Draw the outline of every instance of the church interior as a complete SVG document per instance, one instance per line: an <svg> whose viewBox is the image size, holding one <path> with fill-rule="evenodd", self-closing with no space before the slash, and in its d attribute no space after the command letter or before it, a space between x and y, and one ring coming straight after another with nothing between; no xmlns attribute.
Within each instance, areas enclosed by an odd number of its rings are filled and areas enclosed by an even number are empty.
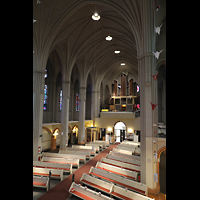
<svg viewBox="0 0 200 200"><path fill-rule="evenodd" d="M33 199L48 200L54 199L65 200L79 199L96 200L106 199L145 200L166 200L166 194L166 0L52 0L33 0Z"/></svg>

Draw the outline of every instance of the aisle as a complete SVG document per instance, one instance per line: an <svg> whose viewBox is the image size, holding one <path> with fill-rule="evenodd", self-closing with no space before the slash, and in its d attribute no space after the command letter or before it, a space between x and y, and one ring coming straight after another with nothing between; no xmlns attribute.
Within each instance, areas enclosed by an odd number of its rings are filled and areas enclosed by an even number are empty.
<svg viewBox="0 0 200 200"><path fill-rule="evenodd" d="M68 198L69 194L69 192L68 191L71 185L72 181L72 174L69 176L61 182L47 192L38 199L39 200L53 200L57 199L61 200L65 200ZM114 147L115 149L118 144L114 144L112 145L111 145L99 154L85 164L74 172L73 174L75 174L75 181L76 183L80 183L80 180L83 173L89 173L89 171L91 167L96 165L97 162L101 160L101 158L106 156Z"/></svg>

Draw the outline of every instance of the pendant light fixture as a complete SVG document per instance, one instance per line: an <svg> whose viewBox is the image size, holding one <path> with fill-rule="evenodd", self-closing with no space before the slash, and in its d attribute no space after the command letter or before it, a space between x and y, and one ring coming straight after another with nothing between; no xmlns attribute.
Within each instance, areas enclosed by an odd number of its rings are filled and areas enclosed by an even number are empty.
<svg viewBox="0 0 200 200"><path fill-rule="evenodd" d="M100 15L98 13L94 13L92 16L92 19L98 21L100 19Z"/></svg>
<svg viewBox="0 0 200 200"><path fill-rule="evenodd" d="M108 41L111 41L112 39L112 37L111 36L107 36L105 39Z"/></svg>

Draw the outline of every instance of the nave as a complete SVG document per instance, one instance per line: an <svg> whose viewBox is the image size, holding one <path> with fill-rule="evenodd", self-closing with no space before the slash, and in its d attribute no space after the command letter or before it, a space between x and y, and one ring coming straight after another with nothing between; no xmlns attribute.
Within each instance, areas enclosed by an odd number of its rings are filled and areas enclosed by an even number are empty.
<svg viewBox="0 0 200 200"><path fill-rule="evenodd" d="M69 190L72 184L72 177L74 173L74 182L77 184L81 184L84 182L80 181L83 177L83 174L89 174L91 170L91 168L96 166L97 168L97 163L102 162L102 158L106 158L109 153L113 153L113 149L118 149L117 146L121 143L114 143L116 144L112 144L100 153L96 153L95 156L84 164L81 164L79 168L77 169L73 169L73 174L67 175L64 176L64 180L59 182L52 179L51 180L51 186L49 191L47 192L43 189L37 190L37 188L34 188L33 191L34 200L39 198L39 200L63 199L71 200L75 200L82 199L73 195L71 196L69 192ZM150 200L154 198L157 200L162 200L166 199L165 195L162 195L161 193L157 195L149 194L148 195L149 198L146 198L142 195L144 200L146 199ZM136 199L134 198L124 198L115 197L110 199L128 199L126 200L132 199ZM120 153L122 157L123 156L131 156L124 154ZM94 191L98 188L94 189L94 188L88 187ZM100 191L104 194L100 195L103 196L105 193L100 190L97 191L99 192ZM114 165L116 161L112 159ZM110 197L107 193L106 196ZM89 200L89 197L85 198ZM139 158L141 156L138 156L138 160ZM137 193L132 193L137 195ZM112 163L110 166L112 167ZM107 169L101 168L105 170ZM130 190L128 189L128 191L132 191ZM108 182L104 182L107 183L108 185ZM124 153L126 153L125 150Z"/></svg>

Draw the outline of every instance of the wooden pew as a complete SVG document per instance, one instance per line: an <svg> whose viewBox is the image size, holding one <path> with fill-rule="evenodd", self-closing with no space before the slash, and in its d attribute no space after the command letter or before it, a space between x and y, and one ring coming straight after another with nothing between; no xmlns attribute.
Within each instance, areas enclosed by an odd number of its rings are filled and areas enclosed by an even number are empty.
<svg viewBox="0 0 200 200"><path fill-rule="evenodd" d="M131 145L136 146L140 145L140 142L137 142L124 140L124 141L121 142L121 144L127 144Z"/></svg>
<svg viewBox="0 0 200 200"><path fill-rule="evenodd" d="M45 189L48 191L49 178L47 177L45 177L33 176L33 187L47 188Z"/></svg>
<svg viewBox="0 0 200 200"><path fill-rule="evenodd" d="M118 198L126 200L150 200L151 198L146 197L140 194L133 192L133 191L126 188L120 187L116 185L114 185L111 181L110 183L97 178L91 176L84 173L81 178L80 180L82 184L86 185L101 191L111 195L112 196L118 197Z"/></svg>
<svg viewBox="0 0 200 200"><path fill-rule="evenodd" d="M72 148L73 147L67 147L66 150L67 151L75 151L84 152L82 151L90 153L90 155L96 156L95 155L95 150L87 149L74 148L76 147Z"/></svg>
<svg viewBox="0 0 200 200"><path fill-rule="evenodd" d="M101 192L96 192L92 190L87 188L86 186L84 187L79 184L78 184L74 182L73 182L70 187L69 189L69 193L78 197L82 199L89 200L115 200L112 198L107 196L100 193Z"/></svg>
<svg viewBox="0 0 200 200"><path fill-rule="evenodd" d="M128 178L132 180L136 180L137 182L138 178L138 173L134 171L129 170L120 168L120 167L113 166L108 164L102 163L98 161L99 162L97 162L95 167L98 168L105 170L109 172L115 173L121 176Z"/></svg>
<svg viewBox="0 0 200 200"><path fill-rule="evenodd" d="M117 156L109 154L108 155L107 153L106 158L119 161L121 162L130 164L140 166L141 165L141 161L137 160L133 160L125 157Z"/></svg>
<svg viewBox="0 0 200 200"><path fill-rule="evenodd" d="M132 151L132 155L134 152L136 147L131 147L125 146L121 145L123 146L119 145L115 148L125 150Z"/></svg>
<svg viewBox="0 0 200 200"><path fill-rule="evenodd" d="M109 146L109 141L95 140L91 143L103 144L103 148L106 148L106 146Z"/></svg>
<svg viewBox="0 0 200 200"><path fill-rule="evenodd" d="M124 188L114 185L111 192L111 197L113 196L119 198L123 200L153 200L152 198L139 194L129 190L126 188Z"/></svg>
<svg viewBox="0 0 200 200"><path fill-rule="evenodd" d="M116 174L107 172L107 171L98 168L92 167L90 168L89 174L92 176L94 176L106 181L111 182L122 187L127 188L133 191L144 195L148 195L147 185L142 183L137 182L133 180L129 179L125 177L120 176Z"/></svg>
<svg viewBox="0 0 200 200"><path fill-rule="evenodd" d="M62 182L63 178L63 170L61 169L52 169L43 168L33 167L33 175L45 176L49 176L49 171L51 170L51 177L60 179Z"/></svg>
<svg viewBox="0 0 200 200"><path fill-rule="evenodd" d="M76 155L85 155L86 157L86 159L90 159L90 152L81 151L77 150L79 151L75 150L59 150L59 154L63 154Z"/></svg>
<svg viewBox="0 0 200 200"><path fill-rule="evenodd" d="M82 183L86 185L90 186L94 188L102 191L109 194L111 190L112 186L113 188L113 183L109 183L100 179L94 177L86 174L84 172L80 180L81 182Z"/></svg>
<svg viewBox="0 0 200 200"><path fill-rule="evenodd" d="M90 146L86 145L85 146L81 145L72 145L72 148L84 149L85 151L85 149L89 150L93 150L96 151L94 152L99 151L99 147L97 147L94 145L88 145Z"/></svg>
<svg viewBox="0 0 200 200"><path fill-rule="evenodd" d="M54 169L63 169L63 172L70 172L68 173L72 174L72 164L68 164L67 162L67 164L51 163L47 162L33 161L33 167L45 168Z"/></svg>
<svg viewBox="0 0 200 200"><path fill-rule="evenodd" d="M85 146L94 146L95 150L96 148L96 152L97 154L100 150L100 146L103 146L100 144L96 144L92 143L94 144L86 143Z"/></svg>
<svg viewBox="0 0 200 200"><path fill-rule="evenodd" d="M72 166L77 166L75 167L79 168L79 159L69 159L61 158L47 157L43 157L42 160L42 162L58 163L63 164L72 164Z"/></svg>
<svg viewBox="0 0 200 200"><path fill-rule="evenodd" d="M139 156L131 155L129 155L117 152L110 151L109 154L111 155L120 156L118 157L123 157L133 160L139 160L140 162L141 158Z"/></svg>
<svg viewBox="0 0 200 200"><path fill-rule="evenodd" d="M114 148L113 149L112 151L114 152L121 153L128 155L132 155L134 153L132 151L120 149Z"/></svg>
<svg viewBox="0 0 200 200"><path fill-rule="evenodd" d="M86 155L79 155L73 154L75 155L69 154L54 153L42 152L42 156L47 157L63 158L70 159L79 159L80 162L82 162L86 163Z"/></svg>
<svg viewBox="0 0 200 200"><path fill-rule="evenodd" d="M104 163L118 167L129 170L138 172L139 174L141 170L140 167L141 166L138 166L126 163L122 163L122 162L106 158L102 157L101 162Z"/></svg>
<svg viewBox="0 0 200 200"><path fill-rule="evenodd" d="M134 152L134 155L136 155L140 156L140 148L136 148Z"/></svg>

